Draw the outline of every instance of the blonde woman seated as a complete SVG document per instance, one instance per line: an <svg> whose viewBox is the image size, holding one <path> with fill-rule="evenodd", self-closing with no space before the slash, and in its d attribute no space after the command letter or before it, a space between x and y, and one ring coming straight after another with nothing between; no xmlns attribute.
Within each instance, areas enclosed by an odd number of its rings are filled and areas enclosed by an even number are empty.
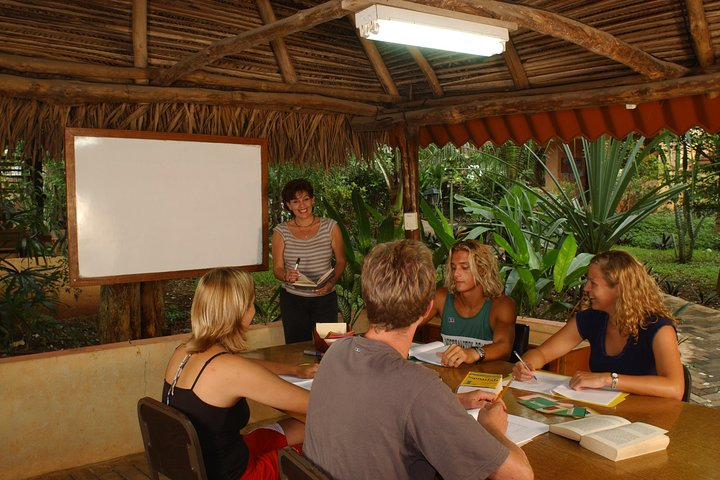
<svg viewBox="0 0 720 480"><path fill-rule="evenodd" d="M445 366L458 367L465 363L474 363L493 360L507 360L511 352L515 334L516 308L514 301L503 293L503 286L499 276L497 261L491 248L475 240L464 240L455 244L452 248L446 264L445 287L437 289L434 301L434 312L428 316L441 315L441 333L444 343L449 346L441 356L441 361Z"/></svg>
<svg viewBox="0 0 720 480"><path fill-rule="evenodd" d="M279 472L277 450L289 445L301 444L304 437L304 424L293 419L285 420L265 428L259 428L243 436L238 432L247 425L250 415L247 398L282 410L306 413L309 395L307 391L279 378L276 374L290 374L307 378L314 376L317 366L293 366L255 360L235 355L242 350L245 333L255 313L253 279L248 273L235 268L219 268L206 273L198 284L191 309L192 336L187 343L179 346L173 354L167 366L162 397L167 404L183 412L188 416L198 432L208 477L212 479L232 480L258 478L278 478Z"/></svg>
<svg viewBox="0 0 720 480"><path fill-rule="evenodd" d="M539 348L528 351L522 358L530 369L540 368L547 363L566 354L586 338L590 344L590 372L577 371L571 378L570 386L575 389L606 387L636 394L681 399L684 387L684 379L677 338L676 321L664 305L657 284L636 259L624 251L609 251L595 256L591 261L584 290L589 298L591 308L580 312L559 331L543 343ZM519 361L513 368L513 376L521 381L529 380L532 374Z"/></svg>

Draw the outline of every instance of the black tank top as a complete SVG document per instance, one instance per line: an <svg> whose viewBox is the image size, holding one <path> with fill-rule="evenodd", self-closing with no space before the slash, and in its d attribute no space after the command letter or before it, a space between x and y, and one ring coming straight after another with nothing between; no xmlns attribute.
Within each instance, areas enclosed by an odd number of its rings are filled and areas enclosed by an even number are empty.
<svg viewBox="0 0 720 480"><path fill-rule="evenodd" d="M233 406L226 408L210 405L202 401L193 391L194 387L207 365L218 356L229 352L221 352L207 360L195 379L189 390L177 387L171 392L172 386L165 380L164 384L162 398L168 400L169 405L185 413L196 428L202 449L206 469L209 480L237 480L244 472L247 466L249 451L239 431L248 424L250 413L246 399L242 398Z"/></svg>

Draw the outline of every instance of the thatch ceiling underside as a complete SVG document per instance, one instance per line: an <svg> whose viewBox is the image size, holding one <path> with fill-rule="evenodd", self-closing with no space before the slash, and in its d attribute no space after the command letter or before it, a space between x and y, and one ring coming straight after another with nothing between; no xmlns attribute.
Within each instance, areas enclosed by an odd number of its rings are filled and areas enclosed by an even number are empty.
<svg viewBox="0 0 720 480"><path fill-rule="evenodd" d="M61 150L62 127L121 128L267 137L272 161L340 162L347 153L366 154L394 128L419 128L421 141L438 143L533 138L540 141L576 133L591 136L602 130L612 134L658 121L653 111L662 111L668 127L673 128L675 109L690 104L714 109L720 88L720 72L715 63L720 50L720 0L524 0L506 3L492 0L423 0L416 3L517 23L504 54L488 58L370 41L359 38L352 22L353 13L370 3L363 0L265 0L243 1L197 0L181 2L169 0L35 0L31 2L0 0L0 134L3 145L22 139L55 155ZM703 111L675 123L700 125L708 115ZM634 111L625 111L625 104L641 105ZM718 122L703 126L720 130Z"/></svg>

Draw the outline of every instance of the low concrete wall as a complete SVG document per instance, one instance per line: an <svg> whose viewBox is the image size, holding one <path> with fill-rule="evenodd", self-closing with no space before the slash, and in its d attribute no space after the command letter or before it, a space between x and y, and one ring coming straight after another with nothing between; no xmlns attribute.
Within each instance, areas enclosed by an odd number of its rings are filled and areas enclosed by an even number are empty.
<svg viewBox="0 0 720 480"><path fill-rule="evenodd" d="M136 410L137 400L145 395L160 399L164 369L173 350L188 335L172 336L10 358L0 359L0 418L2 422L0 437L0 480L20 479L140 452L143 448ZM252 326L248 336L248 348L261 348L284 343L282 325L277 322L266 326ZM278 413L272 409L250 408L253 413L252 421L261 421Z"/></svg>

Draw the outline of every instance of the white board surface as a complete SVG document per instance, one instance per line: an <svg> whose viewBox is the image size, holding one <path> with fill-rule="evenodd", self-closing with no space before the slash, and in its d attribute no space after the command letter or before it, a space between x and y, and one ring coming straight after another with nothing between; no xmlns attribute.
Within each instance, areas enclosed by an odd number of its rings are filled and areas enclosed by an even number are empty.
<svg viewBox="0 0 720 480"><path fill-rule="evenodd" d="M67 129L66 148L71 143L72 158L68 158L68 233L72 283L77 284L116 283L188 276L218 266L267 266L266 166L263 141L236 138L103 130Z"/></svg>

